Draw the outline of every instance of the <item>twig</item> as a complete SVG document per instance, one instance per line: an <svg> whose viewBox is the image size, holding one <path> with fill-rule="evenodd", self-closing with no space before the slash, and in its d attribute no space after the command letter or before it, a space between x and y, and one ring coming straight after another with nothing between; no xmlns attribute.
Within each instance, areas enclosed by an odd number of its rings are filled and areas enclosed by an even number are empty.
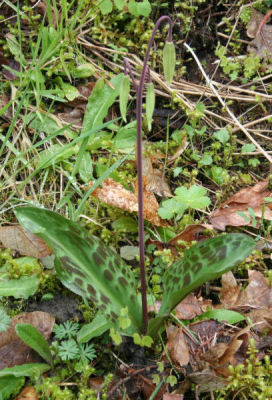
<svg viewBox="0 0 272 400"><path fill-rule="evenodd" d="M191 53L195 60L202 74L205 78L208 85L216 95L221 104L235 123L244 133L247 137L257 148L265 157L271 164L272 162L272 157L261 147L240 122L226 104L221 97L210 79L205 72L200 62L192 48L186 43L184 43L184 45L189 52Z"/></svg>

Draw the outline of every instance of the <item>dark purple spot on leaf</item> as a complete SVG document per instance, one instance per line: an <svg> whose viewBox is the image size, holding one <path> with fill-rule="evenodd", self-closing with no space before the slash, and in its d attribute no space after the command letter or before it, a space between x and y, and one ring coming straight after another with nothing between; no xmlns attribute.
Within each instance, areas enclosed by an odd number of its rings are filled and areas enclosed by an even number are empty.
<svg viewBox="0 0 272 400"><path fill-rule="evenodd" d="M102 294L100 298L103 303L108 304L110 303L110 299L107 297L103 295Z"/></svg>
<svg viewBox="0 0 272 400"><path fill-rule="evenodd" d="M191 281L191 278L189 273L187 273L184 277L184 283L183 281L184 286L189 285Z"/></svg>
<svg viewBox="0 0 272 400"><path fill-rule="evenodd" d="M104 273L105 278L108 280L112 281L113 280L113 276L111 272L109 270L105 270Z"/></svg>
<svg viewBox="0 0 272 400"><path fill-rule="evenodd" d="M126 279L122 277L118 277L120 278L118 279L121 285L125 287L127 284L128 286L128 283Z"/></svg>
<svg viewBox="0 0 272 400"><path fill-rule="evenodd" d="M88 292L92 295L95 296L96 294L96 290L95 289L92 285L88 284L87 287Z"/></svg>

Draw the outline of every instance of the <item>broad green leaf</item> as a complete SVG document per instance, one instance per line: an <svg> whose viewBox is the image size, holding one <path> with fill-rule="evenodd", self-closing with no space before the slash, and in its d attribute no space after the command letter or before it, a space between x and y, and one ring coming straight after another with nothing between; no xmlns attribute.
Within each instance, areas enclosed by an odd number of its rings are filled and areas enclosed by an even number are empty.
<svg viewBox="0 0 272 400"><path fill-rule="evenodd" d="M237 312L231 310L223 309L215 309L204 312L200 316L196 318L197 320L212 319L219 321L219 322L226 321L230 324L234 324L241 321L245 320L245 317L241 314Z"/></svg>
<svg viewBox="0 0 272 400"><path fill-rule="evenodd" d="M146 103L146 115L148 127L148 130L151 131L152 121L155 105L155 94L154 87L153 83L147 83Z"/></svg>
<svg viewBox="0 0 272 400"><path fill-rule="evenodd" d="M132 122L123 127L119 129L114 139L114 145L117 150L128 150L128 151L134 148L136 143L137 135L136 121L132 121Z"/></svg>
<svg viewBox="0 0 272 400"><path fill-rule="evenodd" d="M58 144L50 146L48 150L41 151L38 156L37 161L36 168L39 169L43 169L56 165L72 156L76 152L76 148L75 147L71 147L67 148Z"/></svg>
<svg viewBox="0 0 272 400"><path fill-rule="evenodd" d="M234 234L222 235L218 237L201 242L191 248L186 250L183 259L172 264L165 273L163 279L163 294L161 307L158 316L150 322L148 329L148 335L154 336L174 307L195 289L204 283L215 279L219 277L224 273L231 269L234 265L241 261L251 253L255 245L255 241L248 236L243 234L238 234Z"/></svg>
<svg viewBox="0 0 272 400"><path fill-rule="evenodd" d="M83 326L80 330L77 335L77 341L80 343L85 343L92 339L93 338L100 336L105 332L110 329L110 325L106 318L105 317L101 312L98 312L92 322Z"/></svg>
<svg viewBox="0 0 272 400"><path fill-rule="evenodd" d="M138 226L137 221L130 217L120 217L120 218L116 220L112 223L112 227L116 230L128 232L133 233L138 232Z"/></svg>
<svg viewBox="0 0 272 400"><path fill-rule="evenodd" d="M173 42L168 42L168 40L165 44L163 51L163 66L164 76L167 83L170 84L174 76L176 60L176 56L175 47Z"/></svg>
<svg viewBox="0 0 272 400"><path fill-rule="evenodd" d="M118 322L118 317L122 308L128 306L128 316L136 329L141 331L142 325L142 314L140 304L136 295L136 284L134 275L130 269L118 255L98 238L91 235L77 224L70 221L51 211L32 207L24 207L15 209L16 215L22 226L41 237L49 244L56 256L56 261L55 265L57 273L64 285L74 292L80 295L92 299L106 316L108 321L113 325Z"/></svg>
<svg viewBox="0 0 272 400"><path fill-rule="evenodd" d="M2 400L6 400L11 399L11 395L13 399L14 399L17 394L23 386L25 382L25 378L23 377L17 377L10 375L9 376L5 376L0 378L0 399Z"/></svg>
<svg viewBox="0 0 272 400"><path fill-rule="evenodd" d="M94 75L95 70L93 65L89 63L85 63L78 66L72 71L71 71L74 77L77 78L87 78Z"/></svg>
<svg viewBox="0 0 272 400"><path fill-rule="evenodd" d="M222 144L226 144L229 140L230 136L228 130L224 128L225 129L221 129L213 134L213 137L220 141Z"/></svg>
<svg viewBox="0 0 272 400"><path fill-rule="evenodd" d="M151 12L151 5L149 1L148 0L144 0L144 1L138 3L137 6L137 12L139 16L141 16L148 17Z"/></svg>
<svg viewBox="0 0 272 400"><path fill-rule="evenodd" d="M242 155L244 153L250 152L254 152L256 148L254 144L250 143L243 145L241 151Z"/></svg>
<svg viewBox="0 0 272 400"><path fill-rule="evenodd" d="M79 169L79 174L81 179L86 183L93 179L93 164L91 156L89 152L87 151L85 151L80 162Z"/></svg>
<svg viewBox="0 0 272 400"><path fill-rule="evenodd" d="M123 10L125 2L123 1L125 0L114 0L114 3L115 5L120 11Z"/></svg>
<svg viewBox="0 0 272 400"><path fill-rule="evenodd" d="M188 208L186 204L185 203L180 201L179 202L177 198L171 198L173 199L169 199L162 202L162 206L158 209L158 213L161 218L164 219L169 219L173 218L175 214L182 215L183 215L184 211Z"/></svg>
<svg viewBox="0 0 272 400"><path fill-rule="evenodd" d="M46 364L40 363L36 363L32 364L29 364L17 365L13 367L7 368L0 370L0 377L8 376L11 375L16 377L25 376L29 376L29 377L33 376L42 375L42 374L50 369L50 366Z"/></svg>
<svg viewBox="0 0 272 400"><path fill-rule="evenodd" d="M101 0L103 1L99 3L99 7L101 11L102 14L105 15L111 12L113 8L113 4L112 4L111 0Z"/></svg>
<svg viewBox="0 0 272 400"><path fill-rule="evenodd" d="M123 74L119 74L110 80L111 87L101 79L96 84L89 98L84 117L82 129L82 134L95 127L102 124L104 119L107 115L109 107L113 104L119 94L120 90L121 83L123 79Z"/></svg>
<svg viewBox="0 0 272 400"><path fill-rule="evenodd" d="M195 209L199 208L201 209L207 207L210 203L210 199L206 196L205 195L207 191L205 188L197 185L192 185L189 189L189 190L185 187L180 187L175 190L175 194L177 195L177 201L184 204L188 207L194 208Z"/></svg>
<svg viewBox="0 0 272 400"><path fill-rule="evenodd" d="M33 349L44 359L50 364L52 365L53 361L49 346L43 335L33 326L30 324L24 323L20 323L15 326L15 330L17 334L24 342L25 343Z"/></svg>
<svg viewBox="0 0 272 400"><path fill-rule="evenodd" d="M35 294L39 286L40 279L35 275L31 276L23 276L18 279L8 279L8 275L2 274L0 282L0 296L12 296L16 298L24 298L26 299L31 296Z"/></svg>
<svg viewBox="0 0 272 400"><path fill-rule="evenodd" d="M120 95L119 102L121 115L124 121L126 122L127 106L129 98L130 88L130 79L129 75L124 75L121 83L120 90Z"/></svg>

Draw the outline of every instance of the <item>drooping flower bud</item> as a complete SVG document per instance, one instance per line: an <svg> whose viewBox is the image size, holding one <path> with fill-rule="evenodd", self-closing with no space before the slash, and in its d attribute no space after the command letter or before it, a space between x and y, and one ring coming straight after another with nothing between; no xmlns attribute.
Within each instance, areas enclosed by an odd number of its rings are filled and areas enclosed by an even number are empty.
<svg viewBox="0 0 272 400"><path fill-rule="evenodd" d="M129 99L130 87L130 78L128 75L124 75L122 82L121 81L120 92L119 103L121 115L123 120L126 122L126 118L128 99Z"/></svg>
<svg viewBox="0 0 272 400"><path fill-rule="evenodd" d="M151 131L152 119L155 106L155 95L154 86L152 82L148 83L147 82L146 101L146 119L147 117L148 130Z"/></svg>
<svg viewBox="0 0 272 400"><path fill-rule="evenodd" d="M175 47L173 42L168 42L168 40L165 44L163 51L163 67L165 79L168 84L170 84L173 78L175 69L176 60L176 56Z"/></svg>

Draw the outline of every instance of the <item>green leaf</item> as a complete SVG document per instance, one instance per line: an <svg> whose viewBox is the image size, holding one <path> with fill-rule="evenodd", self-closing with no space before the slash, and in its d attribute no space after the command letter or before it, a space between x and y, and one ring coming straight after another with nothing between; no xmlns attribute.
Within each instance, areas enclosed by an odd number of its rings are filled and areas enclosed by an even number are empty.
<svg viewBox="0 0 272 400"><path fill-rule="evenodd" d="M153 83L147 83L146 102L146 115L148 127L148 130L151 131L152 121L155 105L155 94L154 87Z"/></svg>
<svg viewBox="0 0 272 400"><path fill-rule="evenodd" d="M23 386L25 382L25 378L23 377L17 377L11 375L0 378L0 399L3 400L8 400L13 394L13 399Z"/></svg>
<svg viewBox="0 0 272 400"><path fill-rule="evenodd" d="M32 363L34 364L29 364L17 365L13 367L7 368L2 369L0 372L0 377L9 376L11 375L17 377L23 376L27 376L32 377L32 376L36 377L42 375L42 374L50 369L50 366L46 364L40 363Z"/></svg>
<svg viewBox="0 0 272 400"><path fill-rule="evenodd" d="M128 150L128 151L134 148L136 143L137 135L136 121L132 121L132 122L123 127L119 129L114 139L114 146L118 151L123 150Z"/></svg>
<svg viewBox="0 0 272 400"><path fill-rule="evenodd" d="M101 312L98 312L92 322L83 326L80 330L77 335L77 341L80 343L85 343L94 338L100 336L108 330L110 329L110 325L106 318L105 317Z"/></svg>
<svg viewBox="0 0 272 400"><path fill-rule="evenodd" d="M241 151L242 155L244 153L250 152L254 152L256 148L254 144L250 143L243 145Z"/></svg>
<svg viewBox="0 0 272 400"><path fill-rule="evenodd" d="M95 70L93 65L89 63L85 63L78 66L72 71L71 71L74 77L77 78L87 78L94 75Z"/></svg>
<svg viewBox="0 0 272 400"><path fill-rule="evenodd" d="M210 310L203 313L198 317L197 316L197 320L212 319L219 321L219 322L226 321L230 324L234 324L239 322L245 320L245 317L241 314L237 312L231 310L221 309L213 309L215 310Z"/></svg>
<svg viewBox="0 0 272 400"><path fill-rule="evenodd" d="M91 156L89 152L87 151L86 150L83 154L79 167L79 171L80 177L81 178L83 182L88 183L92 178L93 180L93 164Z"/></svg>
<svg viewBox="0 0 272 400"><path fill-rule="evenodd" d="M43 335L34 327L30 324L24 323L20 323L15 326L15 330L18 336L29 346L33 349L44 359L50 364L52 365L53 361L49 346Z"/></svg>
<svg viewBox="0 0 272 400"><path fill-rule="evenodd" d="M222 144L226 144L229 140L230 136L228 130L226 129L220 129L220 130L214 133L213 136L215 138L221 142Z"/></svg>
<svg viewBox="0 0 272 400"><path fill-rule="evenodd" d="M102 14L105 15L111 12L113 8L113 5L111 1L109 0L103 0L103 1L99 3L99 7L101 11Z"/></svg>
<svg viewBox="0 0 272 400"><path fill-rule="evenodd" d="M134 233L138 232L138 226L137 221L130 217L120 217L119 219L115 220L112 224L112 226L115 230L127 232Z"/></svg>
<svg viewBox="0 0 272 400"><path fill-rule="evenodd" d="M136 284L134 275L129 267L124 262L111 248L107 246L98 238L91 235L77 224L66 219L55 213L48 210L31 207L25 207L14 210L20 223L27 229L44 239L49 245L55 254L56 258L55 263L56 271L63 284L69 289L82 296L89 298L96 303L112 325L117 324L121 308L128 307L128 316L132 322L134 329L141 331L142 325L142 314L140 304L136 295Z"/></svg>
<svg viewBox="0 0 272 400"><path fill-rule="evenodd" d="M39 286L40 279L35 275L31 276L23 276L18 279L8 279L8 275L2 275L0 282L0 296L12 296L16 298L24 298L26 299L31 296L35 294Z"/></svg>
<svg viewBox="0 0 272 400"><path fill-rule="evenodd" d="M104 80L99 80L94 87L90 96L87 104L83 122L82 130L82 134L95 127L102 124L105 117L107 116L109 107L113 104L119 94L120 90L121 83L123 79L123 74L120 74L111 79L110 83L114 88L114 89L107 84L105 84Z"/></svg>
<svg viewBox="0 0 272 400"><path fill-rule="evenodd" d="M67 148L58 144L49 147L49 149L40 152L37 158L37 162L36 167L38 169L43 169L56 165L72 156L76 152L75 147L76 146Z"/></svg>
<svg viewBox="0 0 272 400"><path fill-rule="evenodd" d="M177 198L172 198L162 202L162 206L158 209L158 213L161 218L164 219L169 219L173 218L175 214L182 215L187 208L186 204L177 200Z"/></svg>
<svg viewBox="0 0 272 400"><path fill-rule="evenodd" d="M151 12L151 6L150 2L146 0L138 3L137 12L139 16L141 16L148 17Z"/></svg>
<svg viewBox="0 0 272 400"><path fill-rule="evenodd" d="M165 44L163 51L163 66L164 76L167 83L170 84L174 76L176 60L176 56L175 47L173 42L168 42L168 40Z"/></svg>
<svg viewBox="0 0 272 400"><path fill-rule="evenodd" d="M189 190L185 187L180 187L175 190L175 194L177 195L176 199L181 203L182 203L188 207L190 207L196 209L202 209L206 207L210 204L210 199L206 196L207 190L203 187L196 185L192 185L189 189Z"/></svg>
<svg viewBox="0 0 272 400"><path fill-rule="evenodd" d="M114 3L118 10L122 11L124 7L125 2L123 1L125 0L114 0Z"/></svg>
<svg viewBox="0 0 272 400"><path fill-rule="evenodd" d="M197 244L191 248L186 250L183 259L172 264L165 273L163 279L163 286L164 290L161 307L159 313L156 318L151 321L148 328L148 335L155 336L162 325L163 321L170 313L172 309L190 293L205 282L216 279L229 270L236 264L241 261L251 253L255 245L255 241L248 236L243 234L228 234L204 241Z"/></svg>
<svg viewBox="0 0 272 400"><path fill-rule="evenodd" d="M129 75L124 75L121 83L120 90L120 96L119 100L121 116L126 123L127 106L129 98L130 88L130 79Z"/></svg>

